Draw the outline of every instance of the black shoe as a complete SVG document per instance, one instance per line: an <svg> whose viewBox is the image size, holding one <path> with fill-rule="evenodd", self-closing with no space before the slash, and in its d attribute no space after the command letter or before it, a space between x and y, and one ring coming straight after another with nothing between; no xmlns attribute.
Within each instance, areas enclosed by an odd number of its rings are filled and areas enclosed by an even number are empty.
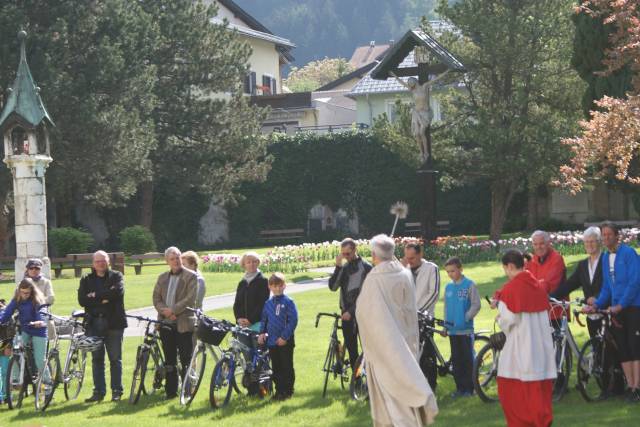
<svg viewBox="0 0 640 427"><path fill-rule="evenodd" d="M111 401L113 402L117 402L121 401L122 397L122 393L112 393L112 396Z"/></svg>
<svg viewBox="0 0 640 427"><path fill-rule="evenodd" d="M100 402L104 400L104 396L103 395L95 394L95 392L92 396L86 399L85 398L85 403L95 403Z"/></svg>
<svg viewBox="0 0 640 427"><path fill-rule="evenodd" d="M633 389L628 391L628 393L625 400L629 403L636 403L640 402L640 393L637 389Z"/></svg>

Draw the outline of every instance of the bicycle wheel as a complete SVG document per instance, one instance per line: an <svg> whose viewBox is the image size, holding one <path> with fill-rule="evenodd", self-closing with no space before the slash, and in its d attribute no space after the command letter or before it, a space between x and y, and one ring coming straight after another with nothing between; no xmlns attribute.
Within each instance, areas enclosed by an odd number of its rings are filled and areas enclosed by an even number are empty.
<svg viewBox="0 0 640 427"><path fill-rule="evenodd" d="M473 347L473 354L474 360L476 356L477 356L481 349L489 343L489 339L487 336L481 335L476 335L474 336Z"/></svg>
<svg viewBox="0 0 640 427"><path fill-rule="evenodd" d="M180 401L182 405L189 405L194 398L198 390L203 377L206 363L206 348L202 346L195 349L193 354L182 385L182 389L180 395Z"/></svg>
<svg viewBox="0 0 640 427"><path fill-rule="evenodd" d="M227 405L231 396L234 374L234 368L232 362L229 358L224 357L216 364L211 378L210 389L210 404L212 408L221 408Z"/></svg>
<svg viewBox="0 0 640 427"><path fill-rule="evenodd" d="M486 344L479 352L474 361L472 376L475 391L483 402L490 403L498 401L497 388L497 378L498 364L500 351L494 349L491 344Z"/></svg>
<svg viewBox="0 0 640 427"><path fill-rule="evenodd" d="M9 409L16 409L21 407L23 398L26 391L27 385L25 381L25 375L20 374L22 370L21 367L24 361L23 356L16 356L11 357L7 370L7 375L5 384L6 390L6 397Z"/></svg>
<svg viewBox="0 0 640 427"><path fill-rule="evenodd" d="M555 403L562 399L568 388L569 380L572 367L572 357L570 349L568 345L565 345L564 350L564 360L558 370L557 377L554 381L552 398ZM560 341L556 347L556 366L561 362L561 356L563 351L561 343Z"/></svg>
<svg viewBox="0 0 640 427"><path fill-rule="evenodd" d="M578 388L584 399L588 402L592 402L600 400L603 394L605 381L607 373L604 367L604 350L603 341L598 338L593 338L586 342L582 349L578 360L577 373Z"/></svg>
<svg viewBox="0 0 640 427"><path fill-rule="evenodd" d="M61 371L59 358L57 354L50 354L44 369L44 372L40 374L36 385L35 400L36 410L45 411L49 405L52 399L56 389L60 381Z"/></svg>
<svg viewBox="0 0 640 427"><path fill-rule="evenodd" d="M322 397L324 398L326 395L329 377L332 371L333 366L335 357L335 345L332 339L329 347L323 368L323 370L325 373L325 378L323 388Z"/></svg>
<svg viewBox="0 0 640 427"><path fill-rule="evenodd" d="M138 348L136 359L136 365L133 372L132 378L132 382L130 390L129 401L130 404L135 404L137 403L144 388L143 384L146 371L146 367L149 356L149 351L146 349Z"/></svg>
<svg viewBox="0 0 640 427"><path fill-rule="evenodd" d="M153 350L145 350L147 356L143 364L144 375L141 376L142 388L145 395L152 395L162 389L164 384L166 373L164 365L158 349Z"/></svg>
<svg viewBox="0 0 640 427"><path fill-rule="evenodd" d="M368 399L368 391L366 374L363 362L364 358L364 354L360 354L355 363L349 389L352 398L357 401L363 401Z"/></svg>
<svg viewBox="0 0 640 427"><path fill-rule="evenodd" d="M77 398L81 390L84 377L86 362L86 354L76 348L72 350L72 352L67 358L64 369L63 378L65 396L67 400L73 400Z"/></svg>

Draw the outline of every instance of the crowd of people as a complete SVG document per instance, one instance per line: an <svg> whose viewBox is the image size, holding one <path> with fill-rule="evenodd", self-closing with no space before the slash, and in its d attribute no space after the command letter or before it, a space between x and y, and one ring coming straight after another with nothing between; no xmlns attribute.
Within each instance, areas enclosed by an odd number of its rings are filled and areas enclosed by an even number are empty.
<svg viewBox="0 0 640 427"><path fill-rule="evenodd" d="M563 313L550 308L549 297L564 299L581 287L585 300L584 313L607 308L616 316L618 328L612 328L617 348L610 347L607 362L611 368L619 364L624 375L612 379L605 386L607 395L626 393L627 401L640 402L640 259L634 249L620 242L616 225L607 223L585 230L583 240L587 256L567 279L563 257L551 247L549 234L541 230L532 234L533 253L529 255L513 249L505 251L501 263L508 280L493 296L491 307L497 310L496 320L505 337L498 370L498 394L508 426L550 426L553 419L551 397L557 372L552 337L553 328L558 328ZM405 245L402 258L397 260L394 240L383 234L371 239L372 265L360 256L354 239L343 239L334 270L328 282L330 291L338 291L343 337L351 367L355 366L360 352L364 351L372 417L375 426L420 426L432 423L439 411L435 395L437 384L436 351L418 328L418 311L433 319L441 291L439 267L424 258L422 245L413 242ZM265 278L260 269L260 256L248 251L239 261L245 272L237 287L233 309L236 324L254 331L258 343L269 348L276 391L274 398L282 401L293 396L295 380L293 360L298 313L294 301L285 295L286 281L280 272ZM198 269L198 254L171 247L164 252L168 270L158 276L151 298L159 318L169 326L159 330L166 364L166 398L176 398L178 390L178 366L182 366L184 376L194 348L195 313L189 307L201 308L206 290L204 279ZM93 392L86 402L101 402L106 397L105 354L109 358L111 401L122 399L122 343L127 321L124 304L124 275L110 268L107 252L95 252L91 272L80 279L77 303L85 309L86 334L103 337L102 346L92 354ZM463 398L474 395L472 382L474 318L480 310L480 297L475 281L465 276L461 259L453 257L443 265L450 280L443 290L444 334L449 338L456 389L450 397ZM0 324L6 323L17 311L24 342L31 342L37 367L42 370L49 340L56 329L43 313L56 302L51 282L41 274L42 262L32 258L9 303L0 301ZM6 371L11 348L6 342L0 350L0 402L5 396ZM601 320L589 317L587 326L591 337L599 330ZM259 395L258 384L247 381L248 394Z"/></svg>

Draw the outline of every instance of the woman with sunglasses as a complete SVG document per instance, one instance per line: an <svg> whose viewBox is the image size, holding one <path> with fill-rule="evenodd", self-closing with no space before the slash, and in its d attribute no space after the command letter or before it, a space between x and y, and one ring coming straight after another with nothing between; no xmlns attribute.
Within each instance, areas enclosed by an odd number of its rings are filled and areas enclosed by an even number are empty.
<svg viewBox="0 0 640 427"><path fill-rule="evenodd" d="M41 293L44 299L44 304L51 306L54 304L55 296L51 281L46 277L41 274L43 263L39 258L33 258L28 260L25 269L24 278L30 278ZM47 329L48 337L50 340L54 339L56 333L55 330L55 326L52 320L47 321ZM48 307L45 312L50 312L50 307Z"/></svg>

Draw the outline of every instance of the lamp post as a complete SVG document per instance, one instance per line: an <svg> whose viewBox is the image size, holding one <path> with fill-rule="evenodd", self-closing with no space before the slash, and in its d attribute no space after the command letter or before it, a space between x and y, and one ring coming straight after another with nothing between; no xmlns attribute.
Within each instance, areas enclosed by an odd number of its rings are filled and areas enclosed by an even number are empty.
<svg viewBox="0 0 640 427"><path fill-rule="evenodd" d="M35 84L26 59L26 32L20 31L18 35L20 42L20 59L15 80L11 88L0 117L0 129L4 142L4 161L11 170L13 179L16 247L15 276L16 283L21 280L27 260L31 258L39 258L43 260L42 274L50 278L50 263L48 259L45 172L51 160L50 151L49 128L55 126L40 97L40 88Z"/></svg>

